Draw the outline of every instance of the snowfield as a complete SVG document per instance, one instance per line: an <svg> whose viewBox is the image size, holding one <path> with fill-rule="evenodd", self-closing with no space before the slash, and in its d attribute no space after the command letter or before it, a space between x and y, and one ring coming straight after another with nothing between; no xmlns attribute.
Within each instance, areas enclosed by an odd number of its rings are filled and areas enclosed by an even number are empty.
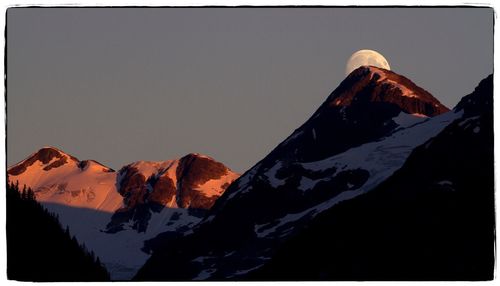
<svg viewBox="0 0 500 286"><path fill-rule="evenodd" d="M323 160L301 164L304 169L312 171L321 171L333 168L344 171L348 170L363 169L369 171L369 178L360 188L347 190L334 197L315 206L298 213L291 213L277 220L261 225L255 225L255 232L259 238L282 236L291 230L283 226L288 224L292 227L294 222L299 220L306 216L314 216L342 201L350 199L373 189L391 175L402 166L414 148L424 143L431 138L435 136L454 120L461 117L462 112L451 112L446 113L432 118L424 118L403 113L397 116L394 121L400 125L392 134L378 141L365 144L348 150L342 153ZM324 179L314 180L303 176L299 188L304 192L313 189L315 185ZM273 185L277 185L282 181L273 176L281 167L282 162L278 162L265 174Z"/></svg>

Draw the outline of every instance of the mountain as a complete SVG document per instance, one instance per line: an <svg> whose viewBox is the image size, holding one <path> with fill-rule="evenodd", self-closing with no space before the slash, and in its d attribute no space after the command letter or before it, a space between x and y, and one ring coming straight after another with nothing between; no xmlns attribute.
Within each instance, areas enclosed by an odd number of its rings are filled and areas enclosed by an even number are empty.
<svg viewBox="0 0 500 286"><path fill-rule="evenodd" d="M266 157L267 161L277 158L294 160L303 162L320 160L345 151L355 146L380 139L398 128L399 124L391 119L402 113L408 114L407 118L419 118L432 117L450 111L429 93L416 85L405 77L388 70L370 66L364 66L355 70L330 94L326 100L309 119Z"/></svg>
<svg viewBox="0 0 500 286"><path fill-rule="evenodd" d="M70 235L69 229L64 230L59 222L57 217L46 210L39 203L34 200L34 195L31 189L20 189L17 185L9 184L6 191L7 223L6 227L7 243L7 276L9 280L28 281L109 281L109 275L106 270L95 256L84 249L75 238Z"/></svg>
<svg viewBox="0 0 500 286"><path fill-rule="evenodd" d="M494 153L493 116L493 77L489 76L479 84L473 93L463 98L453 111L462 115L436 136L415 149L402 167L372 191L351 200L343 202L323 213L313 220L304 231L283 244L269 262L246 278L254 280L463 280L472 281L493 279L495 259Z"/></svg>
<svg viewBox="0 0 500 286"><path fill-rule="evenodd" d="M268 155L233 183L217 201L206 217L192 230L183 237L177 238L165 234L145 243L153 254L136 276L136 280L204 280L243 279L249 273L261 267L269 261L281 244L301 231L317 216L344 201L353 199L372 190L403 166L413 149L440 133L445 127L462 116L462 112L451 112L430 94L401 75L383 69L367 66L353 71L331 94L311 117Z"/></svg>
<svg viewBox="0 0 500 286"><path fill-rule="evenodd" d="M181 233L198 223L214 202L239 175L222 164L207 156L199 154L189 154L179 159L158 162L138 161L123 167L117 172L93 160L82 161L54 147L44 147L17 164L9 168L7 172L9 182L17 182L33 189L37 199L50 211L59 215L62 224L70 227L77 238L84 243L99 256L110 272L111 278L115 280L130 279L150 254L141 251L144 241L166 231Z"/></svg>
<svg viewBox="0 0 500 286"><path fill-rule="evenodd" d="M14 182L18 181L20 186L25 185L34 189L38 202L46 202L82 208L88 208L105 212L112 212L121 206L123 199L115 190L116 172L113 170L95 161L90 160L80 161L76 158L54 147L44 147L17 164L7 169L8 181Z"/></svg>
<svg viewBox="0 0 500 286"><path fill-rule="evenodd" d="M119 193L125 198L124 206L116 211L107 227L107 231L113 233L124 229L124 224L133 221L131 227L141 232L145 232L152 214L159 213L166 207L170 209L186 209L190 215L201 218L207 210L211 208L215 202L230 184L239 176L221 163L201 154L188 154L180 159L160 162L151 162L139 161L123 167L118 173L117 185Z"/></svg>

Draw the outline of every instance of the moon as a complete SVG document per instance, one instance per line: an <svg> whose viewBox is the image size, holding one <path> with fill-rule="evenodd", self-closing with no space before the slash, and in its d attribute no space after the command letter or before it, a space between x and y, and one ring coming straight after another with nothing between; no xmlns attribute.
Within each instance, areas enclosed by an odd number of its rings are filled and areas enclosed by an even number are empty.
<svg viewBox="0 0 500 286"><path fill-rule="evenodd" d="M390 71L390 67L388 62L383 55L373 50L362 49L356 52L351 55L347 62L345 72L347 77L350 73L354 70L361 66L365 65L369 65L379 67Z"/></svg>

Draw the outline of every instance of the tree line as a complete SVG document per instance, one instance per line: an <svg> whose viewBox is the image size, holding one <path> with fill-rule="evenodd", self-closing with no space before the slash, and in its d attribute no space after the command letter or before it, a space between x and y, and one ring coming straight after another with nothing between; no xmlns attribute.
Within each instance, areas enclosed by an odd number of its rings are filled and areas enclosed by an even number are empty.
<svg viewBox="0 0 500 286"><path fill-rule="evenodd" d="M6 230L7 238L7 279L25 281L105 281L110 279L109 274L98 258L93 252L86 249L85 245L79 243L76 238L72 236L68 227L64 228L60 223L58 215L51 213L36 201L36 196L32 189L25 186L21 189L17 183L10 182L7 186L6 198L7 220Z"/></svg>

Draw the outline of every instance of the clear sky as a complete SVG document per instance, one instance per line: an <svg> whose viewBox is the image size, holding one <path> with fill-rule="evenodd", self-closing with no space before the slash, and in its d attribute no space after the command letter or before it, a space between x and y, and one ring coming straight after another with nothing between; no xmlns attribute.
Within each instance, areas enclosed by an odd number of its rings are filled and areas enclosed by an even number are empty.
<svg viewBox="0 0 500 286"><path fill-rule="evenodd" d="M12 8L7 11L7 160L9 167L45 145L55 146L81 159L94 159L116 169L136 160L166 160L180 157L191 152L205 153L242 173L266 155L309 117L343 79L346 61L353 52L362 49L374 49L386 57L393 71L406 76L430 92L444 104L452 108L461 97L471 92L478 82L493 71L493 10L488 8L201 8L95 9L89 8Z"/></svg>

